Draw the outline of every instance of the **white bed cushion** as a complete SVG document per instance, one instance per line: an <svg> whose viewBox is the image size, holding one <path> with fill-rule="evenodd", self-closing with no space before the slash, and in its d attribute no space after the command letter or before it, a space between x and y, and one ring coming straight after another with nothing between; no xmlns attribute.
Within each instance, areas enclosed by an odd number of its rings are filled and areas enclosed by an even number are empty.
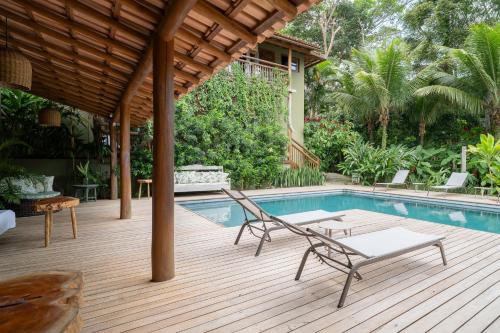
<svg viewBox="0 0 500 333"><path fill-rule="evenodd" d="M424 234L411 231L401 227L395 227L388 229L344 238L340 239L336 239L336 242L342 244L347 248L367 258L382 256L403 250L409 249L413 247L427 243L444 239L446 237L429 234Z"/></svg>
<svg viewBox="0 0 500 333"><path fill-rule="evenodd" d="M15 223L15 214L13 211L9 210L0 210L0 235L12 228L15 228L16 224Z"/></svg>
<svg viewBox="0 0 500 333"><path fill-rule="evenodd" d="M323 210L313 210L315 211L310 211L299 213L277 216L277 218L291 224L297 224L312 223L324 221L335 218L339 218L341 215L337 214L339 213L330 212Z"/></svg>

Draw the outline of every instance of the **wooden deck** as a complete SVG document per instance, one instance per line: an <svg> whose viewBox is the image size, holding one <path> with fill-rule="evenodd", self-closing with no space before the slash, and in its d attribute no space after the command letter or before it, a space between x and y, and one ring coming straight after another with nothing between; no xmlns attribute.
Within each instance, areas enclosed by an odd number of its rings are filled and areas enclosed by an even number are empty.
<svg viewBox="0 0 500 333"><path fill-rule="evenodd" d="M246 233L238 246L232 245L238 229L220 227L180 207L176 206L176 242L177 274L176 279L162 283L150 283L151 200L133 201L133 219L125 221L117 220L119 210L117 201L102 201L78 206L79 238L72 240L69 210L55 214L54 234L49 248L43 248L43 217L17 219L18 227L0 236L0 279L34 271L53 269L82 270L85 281L83 315L85 332L122 332L180 331L201 332L209 331L224 332L240 331L299 332L366 332L370 331L439 332L500 332L500 235L358 210L347 211L349 221L367 221L371 224L353 230L354 234L400 225L416 231L446 235L445 246L449 264L444 268L437 249L429 248L367 267L361 271L364 279L353 283L344 308L336 309L345 276L313 260L309 261L300 281L294 281L294 276L307 242L285 231L275 232L272 243L265 244L262 255L255 258L256 241Z"/></svg>

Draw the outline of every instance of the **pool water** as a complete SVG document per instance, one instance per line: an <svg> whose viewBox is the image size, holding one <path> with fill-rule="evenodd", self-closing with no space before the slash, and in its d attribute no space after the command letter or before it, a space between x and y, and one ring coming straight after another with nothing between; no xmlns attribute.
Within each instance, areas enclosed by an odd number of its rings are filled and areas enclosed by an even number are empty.
<svg viewBox="0 0 500 333"><path fill-rule="evenodd" d="M399 196L361 193L329 192L327 193L305 193L289 195L252 197L264 210L273 215L282 215L321 209L332 212L353 209L360 209L428 221L443 224L496 233L500 233L500 208L493 205L483 205L477 206L438 200L416 199ZM239 226L243 223L244 217L242 208L232 200L205 200L181 202L180 205L214 222L227 227Z"/></svg>

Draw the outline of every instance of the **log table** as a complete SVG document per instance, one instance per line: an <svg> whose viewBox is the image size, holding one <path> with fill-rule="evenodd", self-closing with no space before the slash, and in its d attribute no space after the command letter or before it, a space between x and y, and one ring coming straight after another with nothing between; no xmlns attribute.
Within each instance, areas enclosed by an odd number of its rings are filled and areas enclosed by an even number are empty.
<svg viewBox="0 0 500 333"><path fill-rule="evenodd" d="M77 236L77 222L75 210L75 207L79 205L80 200L78 198L70 197L52 197L54 198L42 199L37 201L35 205L35 210L38 212L45 212L45 247L49 246L53 227L53 211L59 211L65 208L69 208L71 213L71 219L73 232L73 236L76 240Z"/></svg>
<svg viewBox="0 0 500 333"><path fill-rule="evenodd" d="M32 274L0 282L0 332L7 333L29 332L33 333L44 332L55 332L76 333L81 331L82 321L79 314L79 309L82 299L83 280L81 272L55 271Z"/></svg>

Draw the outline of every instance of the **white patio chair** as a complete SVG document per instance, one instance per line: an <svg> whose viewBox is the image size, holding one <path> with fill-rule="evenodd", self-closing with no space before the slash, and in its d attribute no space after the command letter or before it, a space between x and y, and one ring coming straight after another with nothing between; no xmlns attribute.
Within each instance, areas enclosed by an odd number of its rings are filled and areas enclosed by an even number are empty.
<svg viewBox="0 0 500 333"><path fill-rule="evenodd" d="M406 183L405 183L409 173L409 170L398 170L398 171L393 178L391 182L387 183L376 183L374 184L372 192L374 192L377 185L380 186L385 186L387 191L390 186L406 186Z"/></svg>
<svg viewBox="0 0 500 333"><path fill-rule="evenodd" d="M259 256L265 241L271 242L270 232L286 228L282 223L283 221L288 224L293 225L306 225L329 220L336 220L340 221L343 215L322 210L317 210L285 215L274 217L267 213L257 204L240 191L232 190L222 189L225 193L239 204L243 209L245 219L240 229L234 244L237 245L245 228L247 228L252 235L260 239L259 245L254 256Z"/></svg>
<svg viewBox="0 0 500 333"><path fill-rule="evenodd" d="M464 188L467 180L468 173L459 173L453 172L445 185L433 186L430 187L427 193L428 197L430 192L432 190L443 190L447 193L450 190Z"/></svg>

